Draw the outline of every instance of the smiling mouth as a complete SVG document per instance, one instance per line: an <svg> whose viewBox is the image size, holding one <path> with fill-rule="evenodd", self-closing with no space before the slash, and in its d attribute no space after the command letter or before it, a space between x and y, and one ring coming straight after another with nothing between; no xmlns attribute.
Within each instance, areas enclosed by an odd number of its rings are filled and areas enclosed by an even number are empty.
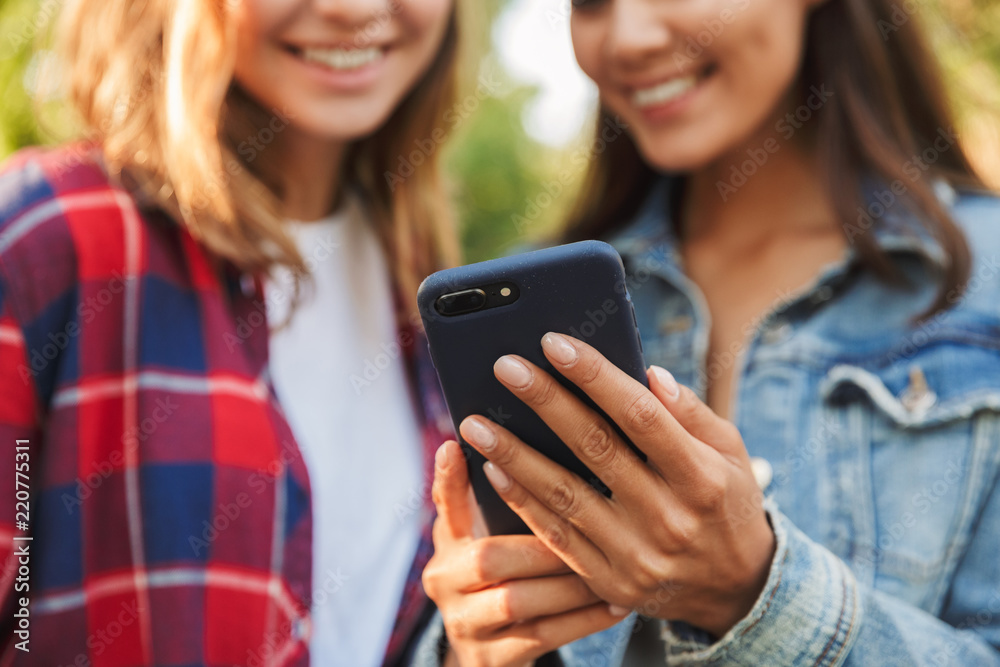
<svg viewBox="0 0 1000 667"><path fill-rule="evenodd" d="M680 98L696 87L715 72L717 68L713 63L696 73L673 78L658 84L635 90L632 96L633 105L640 109L661 106Z"/></svg>
<svg viewBox="0 0 1000 667"><path fill-rule="evenodd" d="M308 63L316 64L332 70L341 71L357 70L382 60L386 54L386 49L381 47L371 47L360 49L331 48L317 47L300 47L289 45L285 49L294 56Z"/></svg>

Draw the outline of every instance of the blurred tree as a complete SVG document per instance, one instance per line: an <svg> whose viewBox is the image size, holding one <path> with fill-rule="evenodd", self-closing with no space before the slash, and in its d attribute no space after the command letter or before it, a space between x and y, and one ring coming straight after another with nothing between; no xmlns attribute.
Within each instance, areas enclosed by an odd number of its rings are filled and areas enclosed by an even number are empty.
<svg viewBox="0 0 1000 667"><path fill-rule="evenodd" d="M36 34L47 29L52 19L40 11L40 3L34 0L4 0L0 6L0 98L2 102L0 109L0 159L22 146L44 143L46 139L36 120L35 106L25 84L34 63L38 62L35 52Z"/></svg>
<svg viewBox="0 0 1000 667"><path fill-rule="evenodd" d="M941 58L956 105L960 134L974 164L986 180L994 187L1000 189L1000 4L993 0L931 0L924 23Z"/></svg>
<svg viewBox="0 0 1000 667"><path fill-rule="evenodd" d="M479 261L507 252L537 240L564 217L571 203L577 174L571 172L560 183L559 174L566 171L562 152L540 144L525 135L522 119L525 108L537 91L529 87L517 86L507 81L508 91L499 96L486 98L466 126L459 128L450 145L447 162L452 178L459 217L463 222L462 237L468 261Z"/></svg>

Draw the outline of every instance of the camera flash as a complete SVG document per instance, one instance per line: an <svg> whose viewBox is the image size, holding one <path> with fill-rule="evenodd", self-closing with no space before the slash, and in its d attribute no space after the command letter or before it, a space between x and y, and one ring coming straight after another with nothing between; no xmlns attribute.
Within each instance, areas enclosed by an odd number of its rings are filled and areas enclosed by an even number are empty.
<svg viewBox="0 0 1000 667"><path fill-rule="evenodd" d="M511 295L511 290L509 287L505 287L500 290L500 294L504 297L507 297Z"/></svg>

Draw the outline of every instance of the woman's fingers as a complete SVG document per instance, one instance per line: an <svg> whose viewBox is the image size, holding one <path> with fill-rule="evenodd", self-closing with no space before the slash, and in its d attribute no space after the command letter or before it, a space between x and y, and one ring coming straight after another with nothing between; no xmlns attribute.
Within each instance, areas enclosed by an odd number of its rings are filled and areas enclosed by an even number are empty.
<svg viewBox="0 0 1000 667"><path fill-rule="evenodd" d="M697 439L725 454L738 454L744 451L741 437L735 426L730 422L718 416L715 412L696 396L690 388L679 385L668 371L658 366L651 366L647 373L650 389L682 427Z"/></svg>
<svg viewBox="0 0 1000 667"><path fill-rule="evenodd" d="M543 351L556 370L586 393L622 430L633 443L644 452L665 479L672 484L697 484L700 476L700 461L695 440L677 421L650 390L615 366L590 345L571 337L555 333L547 333L542 340ZM533 407L531 400L537 401L538 391L531 391L531 384L516 388L505 382L513 391ZM536 368L533 374L539 376L545 374Z"/></svg>
<svg viewBox="0 0 1000 667"><path fill-rule="evenodd" d="M556 614L510 624L504 629L489 634L483 639L476 639L471 636L479 631L467 613L455 614L445 620L445 626L452 649L456 656L456 662L481 665L531 665L533 661L547 653L581 638L609 628L622 620L631 610L611 606L603 602L598 602Z"/></svg>
<svg viewBox="0 0 1000 667"><path fill-rule="evenodd" d="M525 664L562 645L610 626L628 612L622 609L616 616L592 591L577 574L571 572L564 561L534 535L490 536L477 539L473 536L474 501L470 500L466 464L456 442L450 441L441 447L436 457L433 496L440 513L434 525L435 552L424 569L422 579L425 590L441 612L452 649L462 664L505 665Z"/></svg>
<svg viewBox="0 0 1000 667"><path fill-rule="evenodd" d="M506 655L517 656L529 654L536 658L580 638L606 629L620 622L631 610L613 607L602 602L579 609L515 625L500 633L490 649L500 656Z"/></svg>
<svg viewBox="0 0 1000 667"><path fill-rule="evenodd" d="M653 473L625 443L603 417L599 415L547 373L519 357L511 355L500 358L493 368L497 378L516 394L519 399L529 406L598 478L618 497L641 496L648 493L648 487L644 482L650 483L654 481Z"/></svg>
<svg viewBox="0 0 1000 667"><path fill-rule="evenodd" d="M508 580L541 577L572 573L571 569L535 535L502 535L477 539L466 546L462 558L463 562L449 573L453 587L465 592L477 591Z"/></svg>
<svg viewBox="0 0 1000 667"><path fill-rule="evenodd" d="M569 522L595 539L603 536L614 539L616 529L607 499L579 477L524 443L506 429L480 416L470 416L459 425L462 437L498 467L502 474L510 475L521 483L509 494L498 488L499 495L518 513L518 508L510 503L520 501L529 502L528 510L534 514L533 519L543 518L540 509L544 503L550 509L543 517L558 516L560 522ZM546 537L526 521L527 525L548 544ZM486 471L489 477L492 469L487 464ZM526 496L538 499L531 504ZM554 549L564 560L565 553Z"/></svg>
<svg viewBox="0 0 1000 667"><path fill-rule="evenodd" d="M450 439L440 446L435 455L435 475L432 487L432 498L438 511L438 517L435 521L434 528L435 533L443 532L442 537L453 539L473 538L474 511L470 501L469 484L466 462L457 442Z"/></svg>
<svg viewBox="0 0 1000 667"><path fill-rule="evenodd" d="M586 505L601 506L605 501L592 488L576 479L575 492L570 485L543 481L540 486L552 485L547 497L553 508L542 502L510 475L491 461L483 465L486 475L501 498L550 549L575 571L588 579L598 578L608 573L608 561L601 549L588 539L586 531L599 543L605 544L607 540L622 541L620 529L610 512L591 512ZM508 432L507 437L514 438Z"/></svg>
<svg viewBox="0 0 1000 667"><path fill-rule="evenodd" d="M458 612L459 617L478 633L475 638L484 639L494 632L512 624L567 612L602 601L576 573L560 575L508 581L466 596L465 608Z"/></svg>

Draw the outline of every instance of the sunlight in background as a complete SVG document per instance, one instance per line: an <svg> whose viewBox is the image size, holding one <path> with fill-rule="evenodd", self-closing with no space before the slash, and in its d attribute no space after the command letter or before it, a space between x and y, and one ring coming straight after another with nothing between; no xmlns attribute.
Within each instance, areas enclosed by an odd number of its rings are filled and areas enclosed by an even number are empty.
<svg viewBox="0 0 1000 667"><path fill-rule="evenodd" d="M579 136L585 125L593 116L597 98L596 88L578 67L572 48L569 26L570 0L512 0L498 18L493 31L494 44L503 65L516 80L525 84L538 87L538 95L525 110L523 120L525 130L533 139L551 146L564 146Z"/></svg>

